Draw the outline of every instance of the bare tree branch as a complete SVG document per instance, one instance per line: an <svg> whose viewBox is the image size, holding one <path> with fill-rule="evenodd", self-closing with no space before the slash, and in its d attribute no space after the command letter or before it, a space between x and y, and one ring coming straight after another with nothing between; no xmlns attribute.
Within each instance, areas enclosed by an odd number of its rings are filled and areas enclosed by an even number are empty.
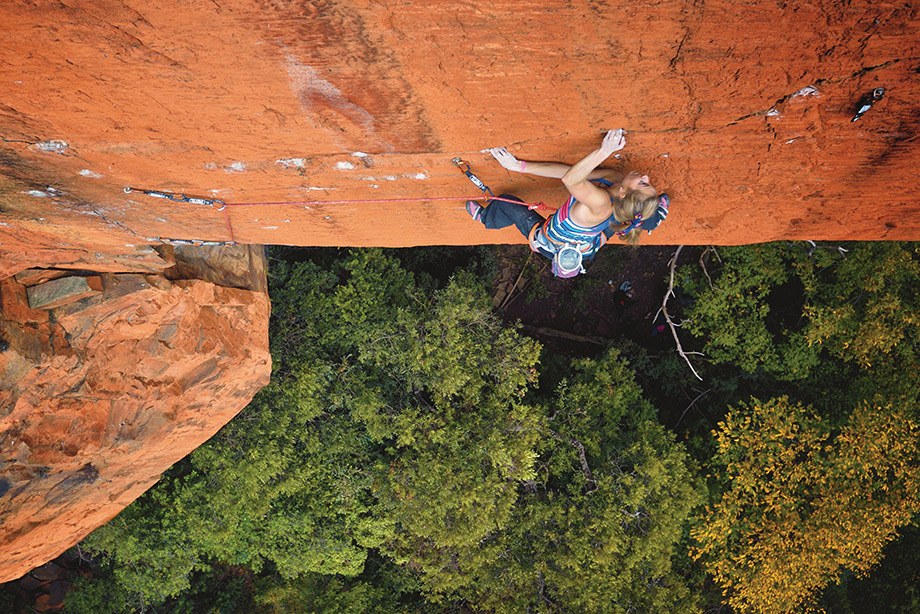
<svg viewBox="0 0 920 614"><path fill-rule="evenodd" d="M532 250L528 255L528 256L517 278L514 283L510 289L499 307L499 310L503 310L509 302L512 295L520 282L523 275L526 270L529 263L534 252Z"/></svg>
<svg viewBox="0 0 920 614"><path fill-rule="evenodd" d="M545 594L545 584L542 572L538 572L539 592L539 596L543 601L552 606L555 606L555 603L548 598Z"/></svg>
<svg viewBox="0 0 920 614"><path fill-rule="evenodd" d="M684 411L675 425L675 429L677 428L685 415L694 404L701 398L712 390L711 388L706 390L697 396Z"/></svg>
<svg viewBox="0 0 920 614"><path fill-rule="evenodd" d="M712 253L717 261L722 265L722 260L715 246L709 245L702 253L700 257L700 265L709 283L711 289L713 288L713 284L707 268L705 262L709 254Z"/></svg>
<svg viewBox="0 0 920 614"><path fill-rule="evenodd" d="M554 439L568 443L577 449L583 473L584 473L588 482L594 487L586 493L589 494L597 490L597 483L587 462L584 445L580 442L576 440L557 433L547 428L546 430Z"/></svg>
<svg viewBox="0 0 920 614"><path fill-rule="evenodd" d="M663 314L665 319L668 324L675 342L678 353L684 358L694 375L701 381L703 379L694 368L687 354L683 349L681 345L677 334L676 327L667 311L667 303L669 299L673 294L675 271L676 264L678 257L684 246L680 245L676 250L670 262L670 274L669 285L663 299L659 313Z"/></svg>
<svg viewBox="0 0 920 614"><path fill-rule="evenodd" d="M548 336L552 336L570 340L582 343L589 343L603 346L607 344L606 340L596 337L588 337L547 327L524 325L523 329L534 333Z"/></svg>
<svg viewBox="0 0 920 614"><path fill-rule="evenodd" d="M702 270L708 282L711 290L713 288L712 281L705 264L705 258L708 254L711 248L707 247L700 255L699 263Z"/></svg>
<svg viewBox="0 0 920 614"><path fill-rule="evenodd" d="M817 245L815 241L807 240L804 242L808 244L812 247L806 250L809 257L812 256L813 252L818 249L825 249L832 250L836 249L843 259L847 258L846 254L849 250L844 248L841 246L833 246Z"/></svg>

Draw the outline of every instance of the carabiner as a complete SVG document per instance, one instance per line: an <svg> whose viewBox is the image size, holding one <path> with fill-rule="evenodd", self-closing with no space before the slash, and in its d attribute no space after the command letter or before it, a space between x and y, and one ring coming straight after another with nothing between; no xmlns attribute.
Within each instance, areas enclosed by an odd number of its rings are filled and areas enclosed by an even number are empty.
<svg viewBox="0 0 920 614"><path fill-rule="evenodd" d="M487 194L494 199L494 195L490 188L487 186L471 171L469 163L458 157L452 158L452 163L456 166L469 178L471 182L479 188L484 194Z"/></svg>

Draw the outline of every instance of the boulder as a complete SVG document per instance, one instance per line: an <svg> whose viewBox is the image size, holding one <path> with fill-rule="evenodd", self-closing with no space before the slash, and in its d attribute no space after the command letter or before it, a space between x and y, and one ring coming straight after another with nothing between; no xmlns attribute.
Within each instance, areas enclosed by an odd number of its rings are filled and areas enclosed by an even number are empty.
<svg viewBox="0 0 920 614"><path fill-rule="evenodd" d="M58 279L42 282L27 288L27 294L30 308L37 309L51 309L102 293L100 277L67 276Z"/></svg>

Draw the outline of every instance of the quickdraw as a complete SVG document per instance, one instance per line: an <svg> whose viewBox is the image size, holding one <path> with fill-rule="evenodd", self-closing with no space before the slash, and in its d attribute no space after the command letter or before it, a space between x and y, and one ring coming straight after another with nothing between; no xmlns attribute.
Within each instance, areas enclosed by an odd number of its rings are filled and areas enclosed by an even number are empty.
<svg viewBox="0 0 920 614"><path fill-rule="evenodd" d="M491 189L487 186L471 171L469 163L458 157L452 159L453 164L459 168L470 180L475 185L485 194L487 194L494 199L495 197Z"/></svg>
<svg viewBox="0 0 920 614"><path fill-rule="evenodd" d="M141 193L151 197L171 200L174 202L185 202L202 205L212 206L219 205L218 211L222 211L227 204L223 201L215 199L210 199L191 197L181 193L173 193L161 191L147 190L128 187L124 187L124 193Z"/></svg>
<svg viewBox="0 0 920 614"><path fill-rule="evenodd" d="M850 121L855 122L859 120L867 111L871 109L874 104L883 98L886 90L882 87L879 87L864 95L860 100L857 106L857 110L854 116Z"/></svg>
<svg viewBox="0 0 920 614"><path fill-rule="evenodd" d="M228 241L214 241L179 239L175 239L160 237L147 237L146 240L152 242L165 243L165 244L185 246L189 245L196 246L220 247L225 246L232 246L236 244Z"/></svg>
<svg viewBox="0 0 920 614"><path fill-rule="evenodd" d="M223 211L230 239L230 242L221 242L233 246L236 242L228 211L226 209L227 204L222 200L190 197L182 193L174 193L162 191L139 189L128 186L122 190L126 193L140 193L151 197L165 199L175 202L184 202L201 205L212 206L219 205L218 211Z"/></svg>
<svg viewBox="0 0 920 614"><path fill-rule="evenodd" d="M453 164L459 168L470 180L477 187L492 200L511 202L525 205L531 210L542 210L555 211L556 208L547 206L543 202L531 203L521 203L520 201L507 199L495 196L491 189L482 182L471 170L469 162L462 160L459 156L452 159Z"/></svg>

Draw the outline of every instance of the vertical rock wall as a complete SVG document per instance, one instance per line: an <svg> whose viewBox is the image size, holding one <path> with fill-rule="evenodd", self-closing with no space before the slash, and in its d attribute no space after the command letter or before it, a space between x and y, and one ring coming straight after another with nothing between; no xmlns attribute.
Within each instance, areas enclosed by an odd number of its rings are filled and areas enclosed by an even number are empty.
<svg viewBox="0 0 920 614"><path fill-rule="evenodd" d="M270 363L267 334L269 306L265 286L264 259L260 249L238 248L225 255L177 254L181 265L167 271L173 281L159 274L120 273L91 276L92 295L49 309L30 309L28 279L9 278L0 282L0 523L0 582L11 580L56 556L112 517L157 481L159 474L210 437L249 402L254 394L269 381ZM205 263L210 280L174 278L192 272ZM247 287L226 287L246 277L254 282ZM73 278L63 277L46 285Z"/></svg>
<svg viewBox="0 0 920 614"><path fill-rule="evenodd" d="M514 231L488 232L465 219L461 197L479 193L449 162L455 156L467 157L490 186L556 205L563 197L558 182L508 174L479 152L487 146L506 145L525 158L574 161L599 143L603 128L629 129L627 149L610 164L649 171L655 184L672 194L673 214L648 243L745 243L781 239L917 239L920 235L916 174L920 117L920 16L915 3L821 0L799 2L711 0L646 2L571 0L464 2L421 0L391 4L367 0L233 0L188 5L169 0L52 2L13 0L0 6L0 153L0 248L6 261L28 265L27 246L42 246L42 262L68 258L82 266L114 257L140 259L157 237L310 245L380 245L459 244L522 241ZM226 209L123 194L124 186L174 191L238 203L301 202ZM886 96L858 122L851 122L859 97L877 87L886 87Z"/></svg>

